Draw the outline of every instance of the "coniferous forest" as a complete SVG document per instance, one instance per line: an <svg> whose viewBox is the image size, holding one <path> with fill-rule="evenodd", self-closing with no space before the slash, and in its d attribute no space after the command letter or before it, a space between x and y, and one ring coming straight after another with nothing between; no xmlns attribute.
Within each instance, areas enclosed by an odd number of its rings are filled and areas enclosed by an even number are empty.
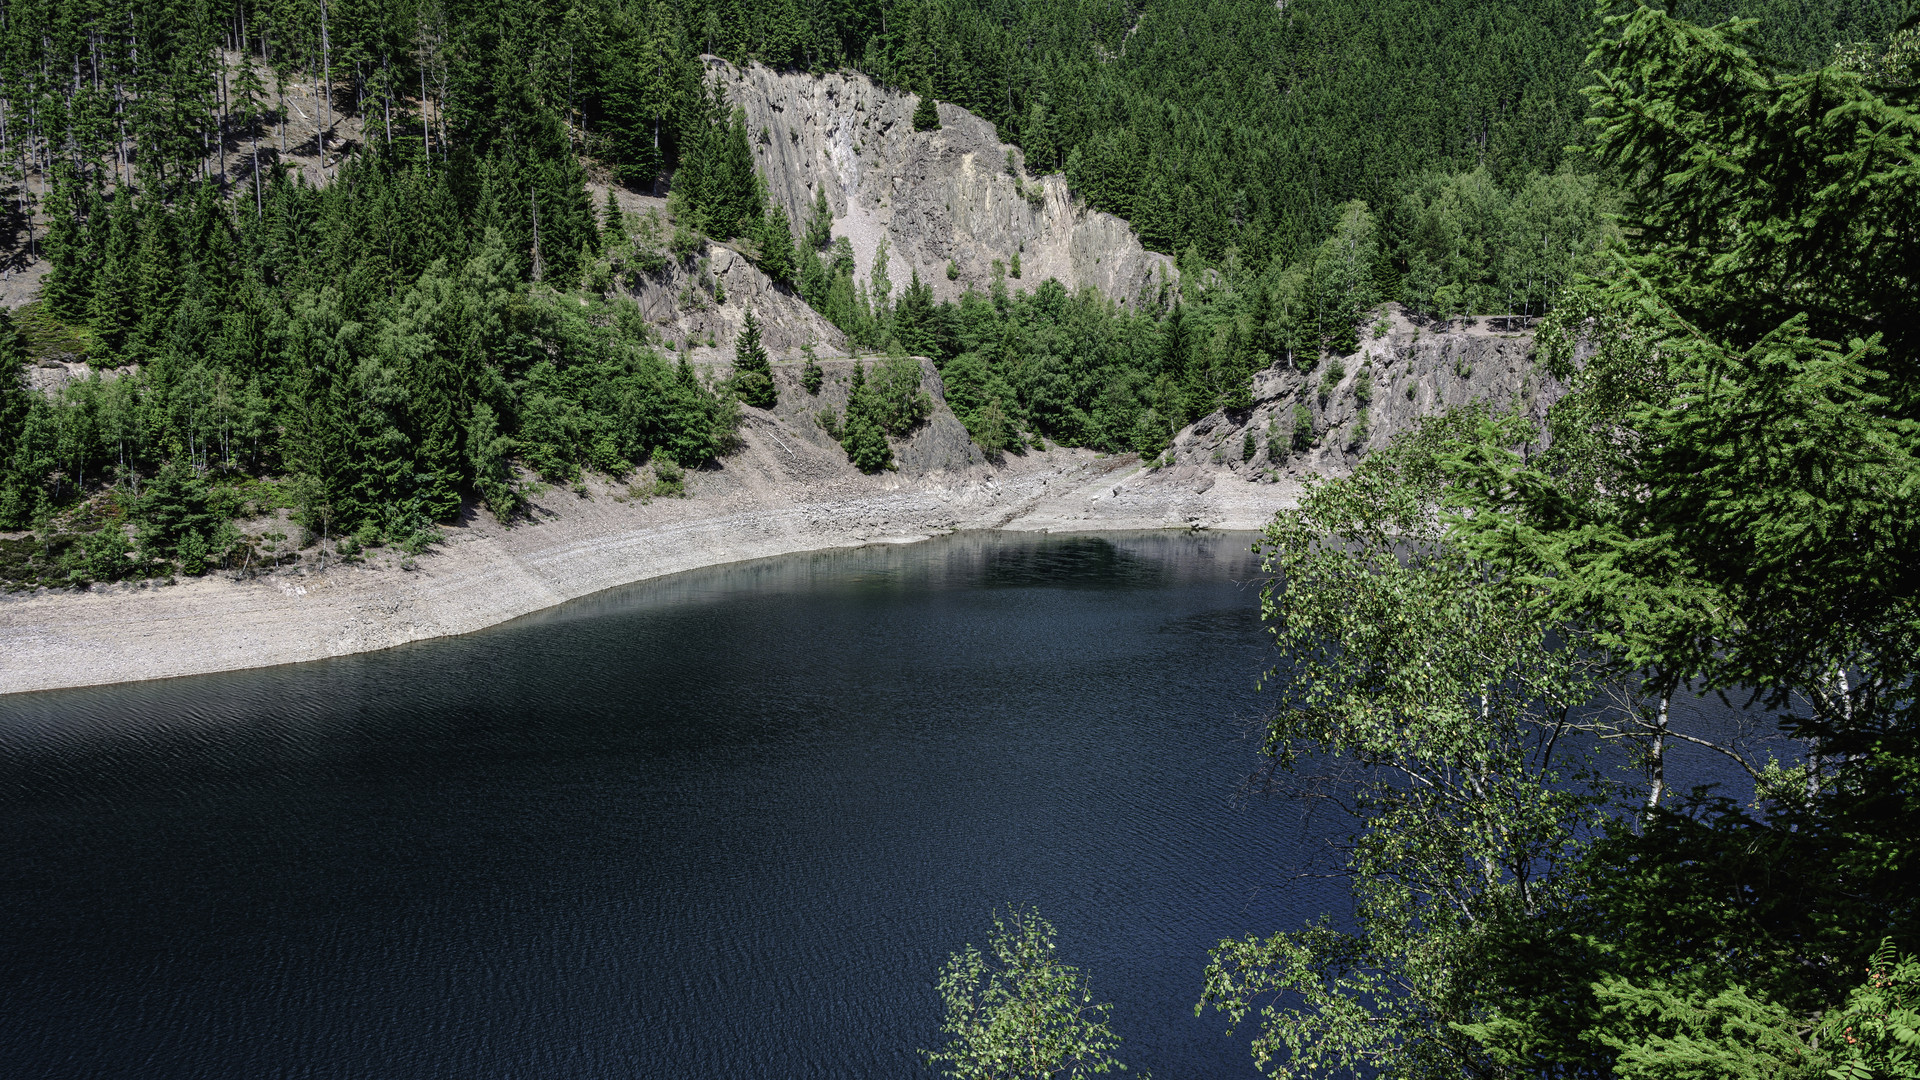
<svg viewBox="0 0 1920 1080"><path fill-rule="evenodd" d="M1219 943L1204 971L1203 1010L1254 1035L1254 1062L1271 1076L1920 1078L1920 600L1920 30L1908 5L1888 0L1685 0L1668 9L1582 0L710 0L173 0L0 6L0 208L8 275L45 269L35 292L0 321L0 575L11 587L70 586L268 565L303 547L428 549L467 505L513 520L530 485L651 471L660 492L731 450L744 412L778 400L771 362L750 319L727 379L699 370L622 290L719 240L739 242L766 274L884 361L855 371L842 444L870 472L929 407L910 356L931 357L974 441L995 454L1051 443L1152 456L1203 414L1248 407L1255 371L1312 368L1353 349L1390 301L1425 323L1481 314L1537 319L1537 361L1568 390L1540 426L1484 406L1430 419L1270 526L1263 614L1281 648L1261 779L1350 815L1351 919ZM1174 286L1138 304L1010 275L946 303L915 277L896 292L881 261L863 281L824 207L794 222L764 196L742 118L703 75L702 54L814 73L843 69L979 114L1085 205L1118 214L1179 267ZM1051 959L1045 923L1016 916L989 957L959 955L943 981L951 1041L929 1061L956 1076L1000 1076L1016 1051L1038 1076L1106 1065L1119 1044ZM1688 694L1765 707L1802 752L1783 761L1684 727L1669 707ZM1684 742L1737 761L1753 783L1750 801L1668 786L1663 756ZM51 394L29 387L25 365L50 356L84 360L92 374ZM669 216L635 220L589 182L666 195ZM301 536L245 537L233 521L289 508Z"/></svg>
<svg viewBox="0 0 1920 1080"><path fill-rule="evenodd" d="M265 3L23 7L5 12L1 144L14 266L49 265L39 296L0 330L9 365L51 353L130 377L84 382L47 401L6 380L0 524L16 530L61 520L34 554L14 543L8 576L47 583L98 580L174 567L190 572L260 557L221 523L248 506L293 505L310 534L423 545L466 498L515 512L515 461L558 483L589 469L617 475L652 460L699 466L730 444L734 393L705 383L619 299L612 283L692 251L701 234L752 239L764 265L870 350L923 353L948 366L957 413L994 450L1036 439L1151 454L1199 414L1244 402L1250 373L1277 360L1301 367L1353 346L1366 311L1387 298L1424 313L1538 313L1611 243L1612 187L1583 156L1583 42L1595 19L1583 4L1409 4L1391 11L1333 0L1284 5L1223 1L1186 4L651 4ZM1131 219L1148 245L1178 256L1187 285L1156 310L1130 310L1042 282L939 306L912 282L896 298L859 282L826 222L788 223L758 195L745 133L699 70L701 53L815 71L844 67L977 111L1023 148L1031 172L1063 171L1081 199ZM1871 3L1771 21L1759 44L1790 69L1822 60L1831 39L1884 36L1894 11ZM595 203L583 185L590 168L641 190L673 190L677 220L645 231ZM100 525L119 514L136 521L134 558Z"/></svg>

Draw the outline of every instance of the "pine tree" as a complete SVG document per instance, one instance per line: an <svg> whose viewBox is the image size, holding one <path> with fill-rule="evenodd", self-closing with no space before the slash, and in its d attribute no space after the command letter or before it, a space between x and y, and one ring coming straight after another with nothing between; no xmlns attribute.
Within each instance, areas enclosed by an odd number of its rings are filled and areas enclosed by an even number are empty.
<svg viewBox="0 0 1920 1080"><path fill-rule="evenodd" d="M762 344L760 327L753 311L750 307L735 345L735 360L732 382L735 394L743 403L764 409L772 409L777 402L777 388L772 379L770 361Z"/></svg>
<svg viewBox="0 0 1920 1080"><path fill-rule="evenodd" d="M941 124L931 86L927 84L919 96L919 100L912 117L913 131L920 132L940 130Z"/></svg>
<svg viewBox="0 0 1920 1080"><path fill-rule="evenodd" d="M0 307L0 528L19 529L30 523L36 500L31 477L28 472L24 445L29 415L33 409L35 396L27 387L23 368L26 358L10 312Z"/></svg>
<svg viewBox="0 0 1920 1080"><path fill-rule="evenodd" d="M803 349L805 356L801 379L802 385L809 395L818 395L824 381L824 372L813 353L811 345Z"/></svg>
<svg viewBox="0 0 1920 1080"><path fill-rule="evenodd" d="M628 236L625 224L625 216L619 204L612 186L608 188L602 215L602 231L603 251L612 252L625 246Z"/></svg>
<svg viewBox="0 0 1920 1080"><path fill-rule="evenodd" d="M831 243L832 211L826 195L824 183L816 184L812 207L805 229L805 247L810 254L825 250Z"/></svg>
<svg viewBox="0 0 1920 1080"><path fill-rule="evenodd" d="M783 207L776 205L767 211L758 229L761 254L760 267L775 283L792 284L796 273L796 259L788 217Z"/></svg>

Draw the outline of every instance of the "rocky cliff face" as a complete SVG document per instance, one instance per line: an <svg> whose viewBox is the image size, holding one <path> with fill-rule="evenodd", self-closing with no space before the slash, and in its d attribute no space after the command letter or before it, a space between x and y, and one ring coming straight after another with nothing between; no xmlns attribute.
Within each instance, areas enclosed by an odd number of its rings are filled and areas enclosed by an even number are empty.
<svg viewBox="0 0 1920 1080"><path fill-rule="evenodd" d="M699 253L688 259L669 258L662 272L641 277L635 287L626 290L670 347L687 346L698 359L731 359L734 341L750 309L761 326L764 346L774 356L792 356L810 344L821 357L846 354L846 336L787 288L779 287L736 250L711 242Z"/></svg>
<svg viewBox="0 0 1920 1080"><path fill-rule="evenodd" d="M851 241L860 280L869 277L881 239L889 243L889 277L898 291L915 271L939 299L956 299L967 286L985 291L996 259L1008 267L1018 253L1023 275L1009 287L1057 278L1071 291L1087 285L1123 303L1157 295L1160 282L1174 280L1170 259L1145 250L1125 220L1072 203L1063 176L1025 177L1017 150L999 141L992 124L955 106L940 104L941 130L915 133L910 120L919 98L885 89L856 74L809 75L777 72L756 64L743 69L709 56L709 75L719 78L731 104L743 107L757 164L773 201L784 207L796 229L809 217L816 190L824 189L834 216L834 235ZM1010 151L1017 165L1007 170ZM958 276L946 277L951 262Z"/></svg>
<svg viewBox="0 0 1920 1080"><path fill-rule="evenodd" d="M1425 327L1414 324L1396 305L1387 309L1388 332L1365 342L1354 355L1324 361L1310 372L1276 366L1254 376L1254 406L1244 415L1216 411L1180 432L1172 446L1171 480L1233 477L1252 482L1291 482L1309 475L1340 475L1352 470L1365 452L1386 446L1393 436L1421 419L1481 400L1498 410L1517 407L1537 424L1544 424L1547 408L1566 391L1533 363L1531 333L1503 328L1497 320L1482 319ZM1305 451L1291 446L1297 408L1307 409L1313 429ZM1251 460L1243 459L1245 432L1255 434L1256 451ZM1359 399L1364 375L1371 385L1368 400ZM1328 380L1329 371L1340 372L1338 380Z"/></svg>

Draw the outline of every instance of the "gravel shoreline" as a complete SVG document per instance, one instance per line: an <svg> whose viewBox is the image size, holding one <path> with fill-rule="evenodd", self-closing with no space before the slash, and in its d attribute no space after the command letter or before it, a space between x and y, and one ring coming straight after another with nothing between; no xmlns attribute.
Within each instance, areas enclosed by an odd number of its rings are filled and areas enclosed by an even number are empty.
<svg viewBox="0 0 1920 1080"><path fill-rule="evenodd" d="M869 477L851 471L836 446L807 438L773 415L749 417L742 450L716 468L688 475L690 498L626 499L621 488L590 485L587 498L555 487L535 499L532 519L507 528L479 511L447 531L446 540L407 569L391 554L324 570L286 570L242 580L216 574L171 585L118 585L80 592L50 591L0 598L0 695L298 663L477 630L609 588L703 567L805 551L917 540L969 528L1064 532L1168 529L1257 529L1299 494L1295 484L1255 483L1193 466L1146 471L1135 458L1058 449L990 462Z"/></svg>

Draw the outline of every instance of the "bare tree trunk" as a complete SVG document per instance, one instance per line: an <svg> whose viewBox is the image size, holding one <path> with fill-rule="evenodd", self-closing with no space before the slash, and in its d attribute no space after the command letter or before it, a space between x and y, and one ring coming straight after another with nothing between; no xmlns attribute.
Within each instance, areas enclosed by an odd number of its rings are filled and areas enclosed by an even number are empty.
<svg viewBox="0 0 1920 1080"><path fill-rule="evenodd" d="M1664 753L1669 721L1670 698L1673 688L1672 683L1665 683L1662 688L1649 758L1649 765L1651 777L1650 789L1645 809L1648 817L1658 808L1665 790L1664 773Z"/></svg>
<svg viewBox="0 0 1920 1080"><path fill-rule="evenodd" d="M319 0L323 68L321 93L323 100L324 122L317 139L319 152L321 179L325 179L327 164L327 138L332 126L331 109L330 42L328 31L328 0Z"/></svg>
<svg viewBox="0 0 1920 1080"><path fill-rule="evenodd" d="M217 137L219 143L220 171L220 182L222 190L229 187L227 159L225 144L225 135L230 119L230 101L228 94L226 65L223 54L219 59L219 78L220 112Z"/></svg>
<svg viewBox="0 0 1920 1080"><path fill-rule="evenodd" d="M543 264L539 240L539 230L537 206L537 199L534 192L530 188L530 202L532 209L532 224L533 232L531 278L537 283L543 279Z"/></svg>
<svg viewBox="0 0 1920 1080"><path fill-rule="evenodd" d="M423 155L429 174L431 174L431 146L430 131L428 119L428 100L426 79L425 64L423 59L420 70L420 83L421 87L420 104L422 120L423 142Z"/></svg>

